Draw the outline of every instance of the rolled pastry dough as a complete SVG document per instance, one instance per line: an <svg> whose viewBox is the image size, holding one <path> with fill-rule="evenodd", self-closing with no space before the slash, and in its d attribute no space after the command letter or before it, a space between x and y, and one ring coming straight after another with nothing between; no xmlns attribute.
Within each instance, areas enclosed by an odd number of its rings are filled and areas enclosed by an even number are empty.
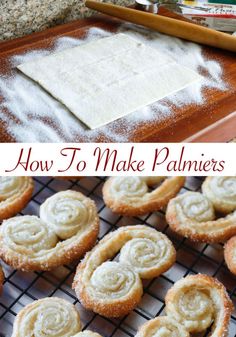
<svg viewBox="0 0 236 337"><path fill-rule="evenodd" d="M168 56L160 53L156 50L124 34L117 34L107 38L103 38L93 42L59 52L18 66L19 70L39 84L64 105L91 129L97 128L158 100L172 93L180 90L197 80L201 78L197 73L176 63Z"/></svg>

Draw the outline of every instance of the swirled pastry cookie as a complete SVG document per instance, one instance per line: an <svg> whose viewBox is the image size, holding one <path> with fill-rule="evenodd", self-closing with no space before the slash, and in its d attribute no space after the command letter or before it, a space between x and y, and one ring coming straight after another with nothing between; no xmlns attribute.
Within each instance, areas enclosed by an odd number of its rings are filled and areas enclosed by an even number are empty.
<svg viewBox="0 0 236 337"><path fill-rule="evenodd" d="M46 200L40 207L40 217L27 215L14 217L4 221L0 229L0 257L8 264L14 268L26 271L35 270L49 270L53 268L70 262L81 257L95 244L99 229L99 220L95 204L91 199L78 192L69 190L67 191L59 192Z"/></svg>
<svg viewBox="0 0 236 337"><path fill-rule="evenodd" d="M236 176L234 177L207 177L202 185L202 190L204 195L211 201L213 205L215 210L222 213L227 214L235 210L236 210Z"/></svg>
<svg viewBox="0 0 236 337"><path fill-rule="evenodd" d="M226 337L231 314L233 310L233 305L228 295L224 286L219 281L212 277L206 275L198 274L199 275L188 276L176 282L172 288L168 291L165 299L166 305L166 312L168 316L176 320L185 327L185 329L191 333L204 332L207 328L211 327L211 337Z"/></svg>
<svg viewBox="0 0 236 337"><path fill-rule="evenodd" d="M196 192L188 192L178 196L170 201L167 207L166 216L167 221L171 228L171 229L180 234L195 241L206 242L221 242L226 240L235 234L236 234L236 211L223 218L215 219L215 215L214 208L211 201L203 194Z"/></svg>
<svg viewBox="0 0 236 337"><path fill-rule="evenodd" d="M234 236L226 243L224 249L224 253L225 261L229 269L232 273L236 275L236 236Z"/></svg>
<svg viewBox="0 0 236 337"><path fill-rule="evenodd" d="M168 201L176 195L184 184L186 178L182 177L174 177L165 179L165 177L136 177L113 177L108 179L105 183L103 189L103 196L105 204L115 213L128 216L134 216L146 214L146 213L158 210L167 205ZM160 183L161 181L162 184L149 193L149 186L153 186Z"/></svg>
<svg viewBox="0 0 236 337"><path fill-rule="evenodd" d="M4 279L4 275L1 265L0 266L0 295L2 292L3 285Z"/></svg>
<svg viewBox="0 0 236 337"><path fill-rule="evenodd" d="M0 221L8 218L15 215L23 209L31 199L34 187L33 180L31 177L2 177L1 175L0 180Z"/></svg>
<svg viewBox="0 0 236 337"><path fill-rule="evenodd" d="M185 327L172 318L171 318L167 316L161 316L163 317L158 317L149 321L142 326L141 327L135 337L190 337L189 333L185 328Z"/></svg>
<svg viewBox="0 0 236 337"><path fill-rule="evenodd" d="M81 332L81 323L79 314L74 305L63 299L54 297L38 300L28 305L18 313L13 326L13 332L12 337L29 337L33 336L42 337L100 337L102 336L89 331Z"/></svg>
<svg viewBox="0 0 236 337"><path fill-rule="evenodd" d="M91 251L86 254L85 258L78 266L74 280L73 287L82 304L87 308L104 316L111 317L117 317L122 316L128 313L137 305L141 298L143 290L141 278L153 278L168 270L172 266L175 261L176 255L175 249L169 239L163 234L151 228L141 225L123 227L105 236ZM120 251L119 262L107 261L113 258Z"/></svg>

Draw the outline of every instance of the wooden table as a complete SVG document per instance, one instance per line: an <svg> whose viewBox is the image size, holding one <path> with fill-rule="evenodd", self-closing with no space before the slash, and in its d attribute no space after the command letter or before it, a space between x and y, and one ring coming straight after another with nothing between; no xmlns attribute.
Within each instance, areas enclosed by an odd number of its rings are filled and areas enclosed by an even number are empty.
<svg viewBox="0 0 236 337"><path fill-rule="evenodd" d="M208 47L203 47L204 54L211 59L217 60L222 66L224 74L224 80L227 82L229 89L225 91L221 91L213 89L206 89L204 93L206 98L204 105L193 106L189 105L174 110L175 118L167 118L161 121L154 121L147 123L143 123L138 129L134 130L130 138L130 142L178 142L187 140L193 142L197 141L202 142L223 142L228 141L236 136L236 55L232 53ZM9 58L14 55L23 53L27 51L43 48L48 48L53 45L54 40L60 36L68 36L82 38L90 27L98 27L112 31L116 31L121 22L115 19L103 15L100 15L87 19L78 20L71 23L59 26L15 40L0 43L0 76L9 72L11 67L9 62ZM6 131L3 123L0 120L0 142L14 142L14 140ZM176 17L176 14L170 13L168 10L161 8L159 14L169 16ZM109 141L105 135L101 135L96 141Z"/></svg>

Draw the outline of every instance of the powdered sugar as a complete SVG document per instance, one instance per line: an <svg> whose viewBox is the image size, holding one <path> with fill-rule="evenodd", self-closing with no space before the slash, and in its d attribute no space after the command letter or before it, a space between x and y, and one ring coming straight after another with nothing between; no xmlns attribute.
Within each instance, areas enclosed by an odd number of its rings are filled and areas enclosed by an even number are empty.
<svg viewBox="0 0 236 337"><path fill-rule="evenodd" d="M136 128L145 122L158 121L169 118L175 118L173 107L180 107L189 104L204 104L203 87L212 88L220 90L226 90L227 88L222 79L222 70L219 63L213 60L208 60L202 53L200 46L161 34L130 24L124 24L120 27L119 31L130 35L155 48L159 51L172 57L175 61L196 71L200 72L204 77L202 81L197 82L185 89L170 96L166 99L146 107L110 124L95 130L89 130L74 117L65 107L54 99L36 84L18 72L13 70L11 77L0 77L0 92L4 99L0 107L0 117L7 125L7 130L18 142L55 142L96 141L100 137L105 137L107 140L120 142L125 141L129 141ZM42 50L32 51L25 54L12 57L11 62L13 67L25 62L47 55L53 52L71 48L90 41L111 35L112 33L96 28L90 28L85 39L81 40L68 37L64 37L57 39L52 50Z"/></svg>

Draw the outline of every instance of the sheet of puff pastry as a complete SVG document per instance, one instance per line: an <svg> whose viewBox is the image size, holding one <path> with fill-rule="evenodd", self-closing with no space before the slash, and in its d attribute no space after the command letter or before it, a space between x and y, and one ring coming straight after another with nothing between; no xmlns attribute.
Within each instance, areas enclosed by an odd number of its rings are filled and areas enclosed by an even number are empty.
<svg viewBox="0 0 236 337"><path fill-rule="evenodd" d="M23 308L17 315L13 327L13 332L12 337L30 337L32 336L43 337L103 337L96 333L88 330L81 332L82 328L79 313L73 304L61 298L53 297L37 300Z"/></svg>
<svg viewBox="0 0 236 337"><path fill-rule="evenodd" d="M83 261L78 265L73 284L75 291L83 306L88 309L107 317L120 317L127 314L136 307L142 297L143 291L142 278L149 279L158 276L166 271L174 264L176 257L176 253L173 245L166 235L152 228L142 225L129 226L122 227L117 230L106 235L91 251L87 253ZM115 257L120 251L119 261L108 261Z"/></svg>
<svg viewBox="0 0 236 337"><path fill-rule="evenodd" d="M118 34L104 38L50 55L18 66L19 70L39 84L55 98L64 105L87 126L92 129L97 128L180 90L202 78L197 73L185 67L178 64L168 56L124 34Z"/></svg>
<svg viewBox="0 0 236 337"><path fill-rule="evenodd" d="M162 316L154 319L152 319L148 321L139 328L137 333L134 337L190 337L190 333L186 330L184 326L179 323L174 319L167 316Z"/></svg>
<svg viewBox="0 0 236 337"><path fill-rule="evenodd" d="M231 194L231 182L236 180L234 177L215 177L213 178L207 178L203 184L203 194L198 192L187 192L174 198L169 201L166 212L166 219L171 229L181 235L194 241L210 243L224 242L231 237L236 234L236 202L228 202L236 197L234 197L235 191ZM235 210L231 213L224 215L216 214L216 211L219 210L219 200L221 200L221 204L225 212L228 211ZM220 187L221 193L219 193L219 189L213 189L213 186L221 183L224 180L224 193ZM233 197L229 196L233 193Z"/></svg>
<svg viewBox="0 0 236 337"><path fill-rule="evenodd" d="M236 236L234 236L228 240L224 247L224 256L226 264L230 271L235 275L236 275Z"/></svg>
<svg viewBox="0 0 236 337"><path fill-rule="evenodd" d="M40 207L40 217L27 215L14 217L4 221L0 227L0 257L8 264L14 268L26 271L45 270L49 270L61 265L70 263L74 260L81 258L85 253L93 247L97 239L99 228L99 219L95 203L91 199L76 191L69 190L59 192L48 198Z"/></svg>
<svg viewBox="0 0 236 337"><path fill-rule="evenodd" d="M165 309L167 316L176 320L190 333L198 333L205 332L209 327L211 330L210 337L228 337L228 330L230 319L233 309L233 304L223 284L218 281L217 279L207 275L201 274L196 275L191 275L181 279L174 284L168 291L165 298L165 302L166 306Z"/></svg>
<svg viewBox="0 0 236 337"><path fill-rule="evenodd" d="M115 213L127 216L136 216L159 210L165 207L170 199L174 197L178 193L185 183L185 177L163 177L159 176L141 177L133 176L135 177L112 177L106 180L103 187L103 196L105 204ZM153 190L149 191L149 187L153 187Z"/></svg>
<svg viewBox="0 0 236 337"><path fill-rule="evenodd" d="M4 273L2 268L0 264L0 295L1 295L3 288L4 277Z"/></svg>
<svg viewBox="0 0 236 337"><path fill-rule="evenodd" d="M34 187L33 179L30 177L5 177L1 176L0 179L0 221L11 217L15 215L23 209L31 199Z"/></svg>

